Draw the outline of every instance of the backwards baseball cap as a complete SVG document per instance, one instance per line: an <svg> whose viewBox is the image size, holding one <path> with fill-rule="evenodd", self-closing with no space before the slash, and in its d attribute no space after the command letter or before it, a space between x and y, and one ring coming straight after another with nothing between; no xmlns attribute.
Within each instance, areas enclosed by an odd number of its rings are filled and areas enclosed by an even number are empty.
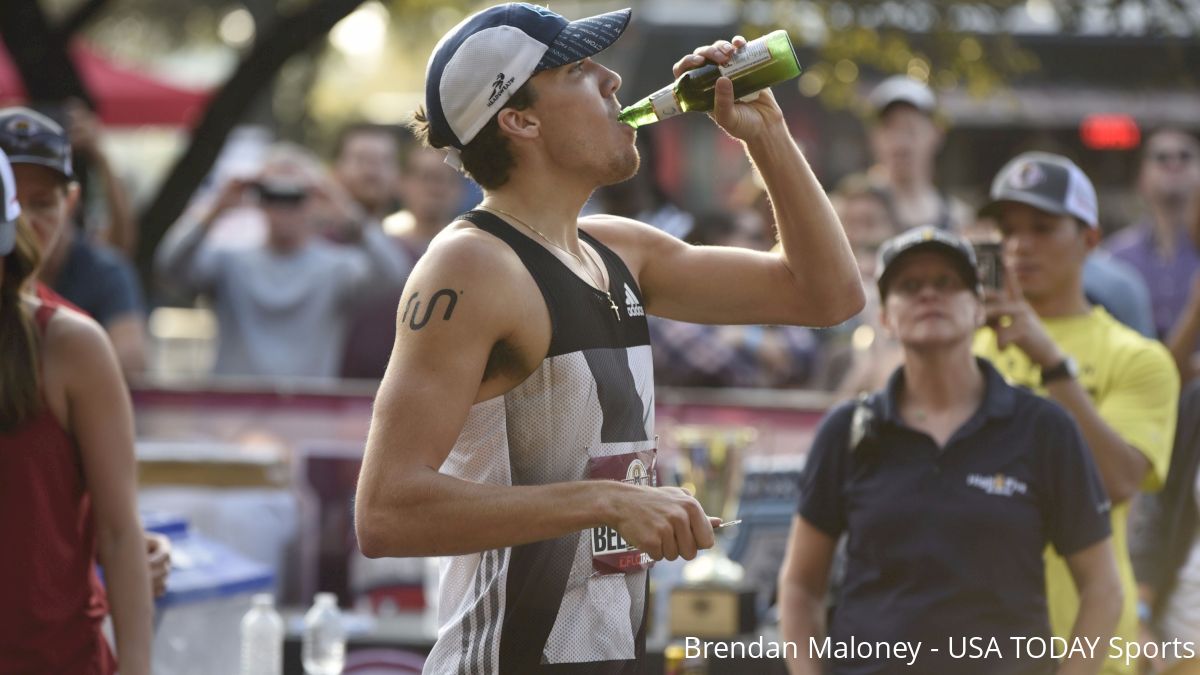
<svg viewBox="0 0 1200 675"><path fill-rule="evenodd" d="M1092 227L1098 227L1098 211L1096 190L1090 180L1076 164L1063 156L1040 152L1026 152L1012 159L997 173L990 190L990 202L980 209L979 216L995 216L1001 204L1008 202L1022 203L1053 214L1072 216Z"/></svg>
<svg viewBox="0 0 1200 675"><path fill-rule="evenodd" d="M4 257L11 253L15 245L16 233L16 221L20 214L20 207L17 199L15 182L7 155L0 148L0 257Z"/></svg>
<svg viewBox="0 0 1200 675"><path fill-rule="evenodd" d="M426 74L426 111L434 137L447 140L453 148L460 149L470 142L521 86L538 72L568 64L599 53L615 42L628 25L631 9L624 9L571 22L546 8L524 3L507 3L489 8L466 18L440 40L429 61Z"/></svg>
<svg viewBox="0 0 1200 675"><path fill-rule="evenodd" d="M978 295L979 291L979 283L976 257L972 245L965 239L949 232L930 226L920 226L908 230L884 242L879 249L876 280L881 298L886 298L888 285L897 268L897 263L913 251L924 250L936 250L951 259L966 286Z"/></svg>
<svg viewBox="0 0 1200 675"><path fill-rule="evenodd" d="M12 164L35 164L47 167L61 174L68 179L72 178L72 150L69 138L61 126L45 115L24 107L0 108L0 149L5 150Z"/></svg>
<svg viewBox="0 0 1200 675"><path fill-rule="evenodd" d="M911 77L904 75L896 75L886 79L876 86L869 95L868 100L872 110L876 115L880 115L893 104L904 103L911 105L923 113L932 114L937 110L937 100L935 94L927 85Z"/></svg>

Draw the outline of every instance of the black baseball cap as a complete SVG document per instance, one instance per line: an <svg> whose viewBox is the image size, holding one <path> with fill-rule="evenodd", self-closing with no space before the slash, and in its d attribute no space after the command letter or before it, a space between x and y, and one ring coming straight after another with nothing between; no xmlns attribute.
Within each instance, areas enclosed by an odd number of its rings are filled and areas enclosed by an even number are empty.
<svg viewBox="0 0 1200 675"><path fill-rule="evenodd" d="M932 226L919 226L911 229L884 242L879 250L877 269L877 284L881 298L886 298L888 284L897 267L897 262L913 251L924 250L936 250L951 259L967 287L979 295L979 283L976 257L973 246L965 239L959 236Z"/></svg>
<svg viewBox="0 0 1200 675"><path fill-rule="evenodd" d="M61 126L45 115L25 107L0 108L0 148L6 152L12 164L34 164L48 167L70 181L73 177L71 140Z"/></svg>

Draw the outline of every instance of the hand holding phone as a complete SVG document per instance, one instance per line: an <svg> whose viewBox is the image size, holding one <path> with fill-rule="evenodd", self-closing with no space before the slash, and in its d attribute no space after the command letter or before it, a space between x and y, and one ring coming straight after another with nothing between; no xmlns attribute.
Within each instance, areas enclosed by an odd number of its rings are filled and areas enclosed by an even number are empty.
<svg viewBox="0 0 1200 675"><path fill-rule="evenodd" d="M984 289L999 292L1003 290L1004 284L1004 267L1001 250L1001 244L997 242L975 242L973 245L976 257L979 280Z"/></svg>

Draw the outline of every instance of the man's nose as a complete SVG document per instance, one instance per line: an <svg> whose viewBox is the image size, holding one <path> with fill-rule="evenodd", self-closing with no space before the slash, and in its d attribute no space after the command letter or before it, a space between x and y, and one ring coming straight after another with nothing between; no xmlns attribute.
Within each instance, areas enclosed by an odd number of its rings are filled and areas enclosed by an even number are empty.
<svg viewBox="0 0 1200 675"><path fill-rule="evenodd" d="M604 66L597 64L598 67L602 69L603 75L602 81L604 90L603 91L604 96L610 96L615 94L620 88L622 83L622 79L618 73Z"/></svg>

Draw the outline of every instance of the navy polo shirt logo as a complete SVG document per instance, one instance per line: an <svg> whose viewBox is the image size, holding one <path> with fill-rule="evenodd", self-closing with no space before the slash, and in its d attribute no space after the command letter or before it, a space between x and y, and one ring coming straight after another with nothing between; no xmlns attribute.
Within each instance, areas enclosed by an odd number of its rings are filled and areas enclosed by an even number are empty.
<svg viewBox="0 0 1200 675"><path fill-rule="evenodd" d="M966 478L966 485L980 489L990 495L996 495L1010 497L1016 494L1025 495L1028 491L1027 484L1011 476L1005 476L1002 472L989 476L978 474L968 474Z"/></svg>

